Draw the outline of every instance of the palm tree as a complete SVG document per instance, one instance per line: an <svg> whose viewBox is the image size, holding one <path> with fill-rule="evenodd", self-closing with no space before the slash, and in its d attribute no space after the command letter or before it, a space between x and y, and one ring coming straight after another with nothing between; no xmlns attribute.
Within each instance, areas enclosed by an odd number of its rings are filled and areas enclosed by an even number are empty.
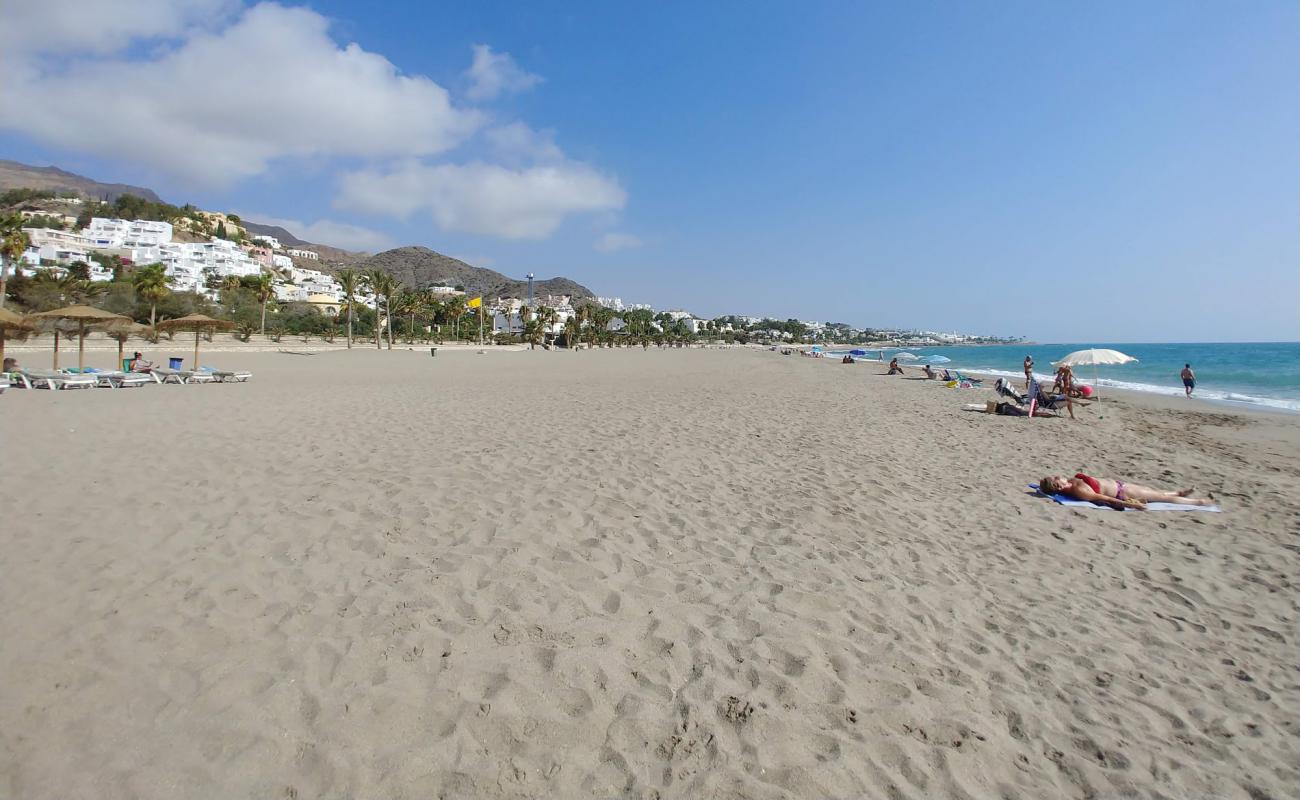
<svg viewBox="0 0 1300 800"><path fill-rule="evenodd" d="M544 342L547 326L551 326L557 321L558 317L556 310L543 305L538 307L536 311L536 316L542 327L542 337Z"/></svg>
<svg viewBox="0 0 1300 800"><path fill-rule="evenodd" d="M390 302L392 314L408 318L408 341L413 340L414 334L414 317L419 305L418 296L415 292L398 291L395 296Z"/></svg>
<svg viewBox="0 0 1300 800"><path fill-rule="evenodd" d="M352 350L353 342L353 307L356 299L356 295L362 281L362 276L353 269L345 269L338 272L335 277L340 285L347 308L347 348Z"/></svg>
<svg viewBox="0 0 1300 800"><path fill-rule="evenodd" d="M521 343L526 341L526 333L531 309L525 304L521 304L520 308L518 312L521 326ZM506 322L509 322L508 317Z"/></svg>
<svg viewBox="0 0 1300 800"><path fill-rule="evenodd" d="M573 349L578 337L580 326L576 313L566 321L565 326L566 344L568 348Z"/></svg>
<svg viewBox="0 0 1300 800"><path fill-rule="evenodd" d="M383 284L385 300L387 341L387 347L391 352L393 345L393 331L392 326L394 313L392 308L394 295L398 290L405 286L400 283L391 275L387 275L386 279Z"/></svg>
<svg viewBox="0 0 1300 800"><path fill-rule="evenodd" d="M139 267L131 274L131 279L138 297L151 304L150 321L151 334L155 343L158 341L156 327L156 309L158 302L166 298L170 292L171 277L167 275L165 266L160 262Z"/></svg>
<svg viewBox="0 0 1300 800"><path fill-rule="evenodd" d="M363 279L375 297L376 309L376 325L375 340L377 349L382 349L382 332L378 316L381 297L383 297L389 348L392 349L391 312L392 296L396 288L397 284L391 275L381 269L376 268L364 272Z"/></svg>
<svg viewBox="0 0 1300 800"><path fill-rule="evenodd" d="M459 296L455 296L445 303L444 309L450 320L454 320L455 328L455 338L459 341L460 325L460 321L466 310L466 302L464 298Z"/></svg>
<svg viewBox="0 0 1300 800"><path fill-rule="evenodd" d="M531 349L535 349L536 344L540 341L542 334L542 323L540 319L534 318L524 323L524 328L522 336L523 341L529 343Z"/></svg>
<svg viewBox="0 0 1300 800"><path fill-rule="evenodd" d="M4 306L7 290L7 281L8 263L12 263L16 266L23 253L31 243L28 235L22 230L23 218L17 214L11 214L0 217L0 307Z"/></svg>
<svg viewBox="0 0 1300 800"><path fill-rule="evenodd" d="M265 337L267 304L274 295L274 287L275 275L271 272L260 272L252 282L252 288L261 304L261 334Z"/></svg>

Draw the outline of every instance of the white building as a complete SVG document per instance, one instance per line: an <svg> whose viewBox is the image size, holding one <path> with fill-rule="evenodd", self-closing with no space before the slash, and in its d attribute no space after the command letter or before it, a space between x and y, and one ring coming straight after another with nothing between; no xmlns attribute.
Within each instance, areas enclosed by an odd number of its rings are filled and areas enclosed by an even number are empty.
<svg viewBox="0 0 1300 800"><path fill-rule="evenodd" d="M279 250L282 246L279 240L273 236L262 234L251 237L253 241L263 243L275 250Z"/></svg>
<svg viewBox="0 0 1300 800"><path fill-rule="evenodd" d="M167 222L144 220L129 221L109 218L92 218L91 223L82 232L92 243L92 247L105 248L134 248L149 247L171 242L173 234L173 226Z"/></svg>
<svg viewBox="0 0 1300 800"><path fill-rule="evenodd" d="M466 292L457 289L451 286L441 285L431 285L425 288L430 293L439 297L446 297L465 296Z"/></svg>
<svg viewBox="0 0 1300 800"><path fill-rule="evenodd" d="M166 273L173 278L172 288L177 291L185 292L189 291L212 295L205 285L208 275L220 278L232 276L242 277L260 274L263 265L251 258L234 242L214 237L208 243L169 243L160 246L160 256L157 260L166 265Z"/></svg>
<svg viewBox="0 0 1300 800"><path fill-rule="evenodd" d="M621 312L625 310L624 304L621 298L617 297L595 297L594 299L597 304L603 307L611 309L615 311Z"/></svg>
<svg viewBox="0 0 1300 800"><path fill-rule="evenodd" d="M319 255L313 251L290 248L283 251L290 257L308 260L319 260Z"/></svg>

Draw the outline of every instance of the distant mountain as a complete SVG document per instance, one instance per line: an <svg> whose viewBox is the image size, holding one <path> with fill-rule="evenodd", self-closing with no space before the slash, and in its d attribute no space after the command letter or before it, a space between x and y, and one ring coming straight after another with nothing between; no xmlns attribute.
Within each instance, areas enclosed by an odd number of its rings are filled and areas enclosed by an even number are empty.
<svg viewBox="0 0 1300 800"><path fill-rule="evenodd" d="M408 287L421 288L432 285L461 286L471 296L527 298L527 281L515 280L493 270L476 267L424 247L412 246L385 251L362 261L357 267L364 270L380 269L392 275ZM558 277L542 280L535 280L533 286L534 296L557 295L571 295L575 298L592 297L593 293L584 286L566 278Z"/></svg>
<svg viewBox="0 0 1300 800"><path fill-rule="evenodd" d="M527 298L527 282L513 279L495 271L474 266L423 247L401 247L371 256L302 240L283 227L240 220L250 236L263 235L274 236L283 246L314 251L320 256L319 268L332 273L343 267L363 269L379 268L395 276L408 287L419 288L431 285L463 286L468 293L488 297ZM123 184L106 184L53 167L37 167L0 159L0 191L17 188L27 188L78 193L88 198L114 200L122 194L130 194L155 202L165 202L150 189ZM534 295L570 295L576 298L592 297L593 293L583 286L562 276L534 282Z"/></svg>
<svg viewBox="0 0 1300 800"><path fill-rule="evenodd" d="M312 244L303 240L299 239L286 229L282 227L262 224L246 220L241 218L241 224L248 233L250 238L259 235L275 237L283 246L296 248Z"/></svg>
<svg viewBox="0 0 1300 800"><path fill-rule="evenodd" d="M0 159L0 191L19 188L28 188L64 192L75 192L87 198L112 201L124 194L130 194L155 202L162 202L158 195L149 189L125 184L106 184L50 166L46 167L37 167Z"/></svg>

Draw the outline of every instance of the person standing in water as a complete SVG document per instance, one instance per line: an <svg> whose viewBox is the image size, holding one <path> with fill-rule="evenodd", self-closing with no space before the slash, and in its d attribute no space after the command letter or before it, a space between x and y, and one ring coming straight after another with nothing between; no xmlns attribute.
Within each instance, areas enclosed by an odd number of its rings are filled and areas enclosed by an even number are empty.
<svg viewBox="0 0 1300 800"><path fill-rule="evenodd" d="M1185 390L1185 397L1191 398L1195 385L1195 375L1188 362L1180 373Z"/></svg>

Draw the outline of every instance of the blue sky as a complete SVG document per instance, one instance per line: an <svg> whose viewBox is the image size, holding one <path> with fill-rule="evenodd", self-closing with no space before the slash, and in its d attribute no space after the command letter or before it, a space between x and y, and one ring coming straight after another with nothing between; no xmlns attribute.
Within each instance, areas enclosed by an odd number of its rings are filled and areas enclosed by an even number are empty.
<svg viewBox="0 0 1300 800"><path fill-rule="evenodd" d="M600 293L708 315L735 313L1026 336L1043 341L1295 340L1300 337L1300 182L1297 178L1300 7L1292 3L986 4L734 3L445 4L317 2L297 7L215 0L123 0L114 4L17 0L0 35L8 81L0 87L0 157L56 165L97 178L150 185L167 199L281 222L303 238L362 250L417 243L511 275L568 275Z"/></svg>

